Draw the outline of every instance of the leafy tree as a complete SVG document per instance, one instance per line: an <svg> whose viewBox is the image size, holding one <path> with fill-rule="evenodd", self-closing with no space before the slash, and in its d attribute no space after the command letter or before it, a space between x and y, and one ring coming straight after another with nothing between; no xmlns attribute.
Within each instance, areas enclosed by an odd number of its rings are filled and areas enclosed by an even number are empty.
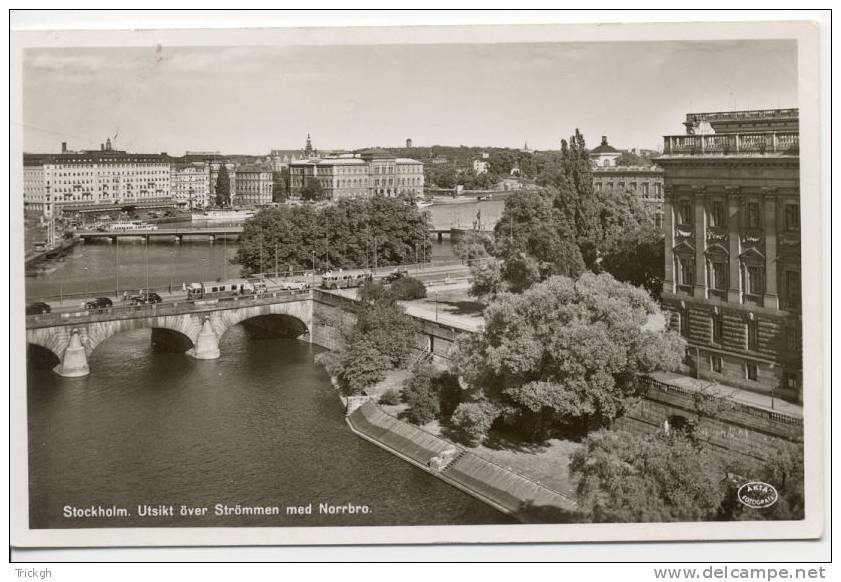
<svg viewBox="0 0 841 582"><path fill-rule="evenodd" d="M625 431L601 431L588 436L582 448L573 455L570 464L570 472L578 478L576 494L579 507L593 522L665 522L715 520L728 493L728 481L723 461L717 454L707 449L700 449L680 434L668 436L660 434L643 436Z"/></svg>
<svg viewBox="0 0 841 582"><path fill-rule="evenodd" d="M395 298L389 287L385 286L381 281L372 279L368 281L360 288L358 296L361 302L370 304L385 305L389 305L395 303Z"/></svg>
<svg viewBox="0 0 841 582"><path fill-rule="evenodd" d="M216 188L216 205L220 207L230 206L231 202L231 186L230 177L226 166L222 164L217 177Z"/></svg>
<svg viewBox="0 0 841 582"><path fill-rule="evenodd" d="M400 403L401 399L400 393L394 389L390 389L381 395L379 402L386 405L396 405Z"/></svg>
<svg viewBox="0 0 841 582"><path fill-rule="evenodd" d="M319 201L327 199L328 193L321 184L318 179L311 178L306 180L300 191L300 196L302 200L311 201Z"/></svg>
<svg viewBox="0 0 841 582"><path fill-rule="evenodd" d="M485 327L482 332L461 338L457 358L458 369L469 388L498 408L500 418L533 438L542 438L554 427L579 430L606 424L622 412L626 403L637 392L636 374L660 369L676 370L684 356L685 341L673 332L644 329L645 324L659 313L659 308L645 291L613 279L610 275L586 273L576 280L557 275L533 286L521 294L501 293L484 310Z"/></svg>
<svg viewBox="0 0 841 582"><path fill-rule="evenodd" d="M350 341L355 342L357 337L364 337L378 352L386 357L390 368L401 367L406 364L414 348L415 334L416 329L414 320L406 314L402 307L392 302L378 302L365 305L359 310L353 336Z"/></svg>
<svg viewBox="0 0 841 582"><path fill-rule="evenodd" d="M347 396L361 394L368 387L382 380L386 371L392 367L388 356L380 352L375 340L358 333L338 355L337 364L337 379L342 393Z"/></svg>
<svg viewBox="0 0 841 582"><path fill-rule="evenodd" d="M471 445L479 444L485 437L499 414L499 408L492 403L483 399L461 402L452 414L451 423L459 432L460 439Z"/></svg>
<svg viewBox="0 0 841 582"><path fill-rule="evenodd" d="M514 292L522 291L538 280L557 274L576 276L585 268L575 237L575 233L570 222L553 205L553 192L547 189L542 191L530 191L507 198L503 212L495 228L496 256L504 261L502 276Z"/></svg>
<svg viewBox="0 0 841 582"><path fill-rule="evenodd" d="M414 424L423 425L439 417L440 413L440 406L439 395L434 385L435 371L430 365L424 365L417 368L404 386L402 394L405 401L409 407L404 414L407 419Z"/></svg>
<svg viewBox="0 0 841 582"><path fill-rule="evenodd" d="M623 238L617 238L605 250L600 265L602 269L610 273L618 280L643 287L656 299L660 298L664 276L664 235L652 224L642 225L631 231Z"/></svg>
<svg viewBox="0 0 841 582"><path fill-rule="evenodd" d="M766 452L767 459L763 461L741 458L731 459L727 466L729 473L735 477L730 478L728 496L722 508L722 518L736 520L802 520L805 514L804 469L803 447L799 444L780 441L771 445ZM737 501L737 488L749 481L760 481L774 486L778 493L778 501L770 507L759 509L750 508Z"/></svg>
<svg viewBox="0 0 841 582"><path fill-rule="evenodd" d="M263 256L263 266L274 265L276 250L278 265L286 269L300 270L323 267L351 269L385 265L403 264L414 260L416 254L430 254L428 217L416 208L382 196L375 196L369 199L343 199L324 208L316 208L310 205L265 209L245 222L237 253L232 262L241 264L243 276L262 271L259 258Z"/></svg>
<svg viewBox="0 0 841 582"><path fill-rule="evenodd" d="M425 285L419 280L413 277L406 276L398 279L391 284L390 290L395 299L400 300L412 300L425 298L427 294Z"/></svg>
<svg viewBox="0 0 841 582"><path fill-rule="evenodd" d="M477 259L487 258L493 254L494 246L493 238L487 233L479 231L472 230L466 232L462 238L454 245L454 250L457 256L469 263Z"/></svg>
<svg viewBox="0 0 841 582"><path fill-rule="evenodd" d="M495 298L497 294L507 289L507 285L503 279L502 264L500 260L495 259L470 266L471 276L471 283L468 293L483 302L487 302Z"/></svg>
<svg viewBox="0 0 841 582"><path fill-rule="evenodd" d="M289 168L283 168L278 172L273 172L273 187L272 198L273 202L284 202L289 198L290 182Z"/></svg>

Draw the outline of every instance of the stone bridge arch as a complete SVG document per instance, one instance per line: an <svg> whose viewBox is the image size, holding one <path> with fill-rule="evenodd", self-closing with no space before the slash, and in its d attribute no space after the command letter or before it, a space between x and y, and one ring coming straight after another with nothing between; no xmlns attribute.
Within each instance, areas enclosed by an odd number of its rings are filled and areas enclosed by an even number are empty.
<svg viewBox="0 0 841 582"><path fill-rule="evenodd" d="M252 318L269 315L284 315L301 320L309 335L312 329L312 301L307 298L303 298L299 301L251 305L207 311L168 315L127 318L100 321L71 323L49 327L27 329L27 342L48 350L57 356L60 362L53 370L58 374L67 377L79 377L89 374L88 358L101 343L117 334L138 329L166 329L180 334L189 339L193 347L185 353L197 359L215 359L219 357L219 340L227 330L241 322Z"/></svg>

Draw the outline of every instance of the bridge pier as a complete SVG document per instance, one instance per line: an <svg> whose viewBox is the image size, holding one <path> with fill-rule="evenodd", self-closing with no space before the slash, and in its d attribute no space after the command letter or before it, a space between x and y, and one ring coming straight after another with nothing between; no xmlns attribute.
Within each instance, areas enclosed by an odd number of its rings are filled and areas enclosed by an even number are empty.
<svg viewBox="0 0 841 582"><path fill-rule="evenodd" d="M70 341L61 358L61 363L53 370L59 375L65 377L80 377L87 376L90 372L85 349L81 343L80 334L78 329L72 329Z"/></svg>
<svg viewBox="0 0 841 582"><path fill-rule="evenodd" d="M443 242L443 231L439 231L437 234L437 239L439 243Z"/></svg>
<svg viewBox="0 0 841 582"><path fill-rule="evenodd" d="M201 359L205 360L212 359L218 359L220 356L218 338L212 327L209 317L205 317L201 330L198 335L194 348L187 353L197 359Z"/></svg>

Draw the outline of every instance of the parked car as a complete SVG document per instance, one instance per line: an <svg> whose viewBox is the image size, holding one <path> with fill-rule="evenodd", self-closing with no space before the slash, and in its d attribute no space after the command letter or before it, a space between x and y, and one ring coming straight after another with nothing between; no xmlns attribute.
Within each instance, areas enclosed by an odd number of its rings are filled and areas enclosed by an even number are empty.
<svg viewBox="0 0 841 582"><path fill-rule="evenodd" d="M135 305L156 304L162 302L162 298L157 293L153 292L145 292L140 294L132 296L130 299L130 304Z"/></svg>
<svg viewBox="0 0 841 582"><path fill-rule="evenodd" d="M111 299L106 297L99 297L85 303L85 309L92 310L110 308L113 304Z"/></svg>
<svg viewBox="0 0 841 582"><path fill-rule="evenodd" d="M409 274L407 270L396 270L386 275L382 279L383 284L389 284L401 278L408 276Z"/></svg>
<svg viewBox="0 0 841 582"><path fill-rule="evenodd" d="M42 302L34 302L26 306L26 315L33 315L46 314L51 312L51 308L49 304Z"/></svg>

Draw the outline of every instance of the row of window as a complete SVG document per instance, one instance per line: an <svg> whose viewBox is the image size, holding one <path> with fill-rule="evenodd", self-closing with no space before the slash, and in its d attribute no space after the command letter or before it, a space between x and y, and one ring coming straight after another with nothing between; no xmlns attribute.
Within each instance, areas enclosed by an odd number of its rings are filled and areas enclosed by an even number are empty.
<svg viewBox="0 0 841 582"><path fill-rule="evenodd" d="M744 349L756 352L759 348L759 317L743 320L743 327ZM722 312L710 314L710 326L711 344L722 346L724 334L724 317ZM790 326L785 329L785 349L791 352L799 352L802 347L802 333L799 327ZM685 338L690 339L689 318L686 313L678 313L680 334Z"/></svg>
<svg viewBox="0 0 841 582"><path fill-rule="evenodd" d="M644 197L648 197L651 191L649 182L643 182L638 184L635 180L627 184L628 189L632 192L637 192L638 188ZM662 183L654 183L654 190L655 198L659 199L663 199L663 187ZM607 181L604 184L607 191L614 191L614 181ZM626 184L623 180L616 183L619 190L623 190L626 188ZM596 191L602 192L603 182L598 181L595 183Z"/></svg>
<svg viewBox="0 0 841 582"><path fill-rule="evenodd" d="M723 199L712 199L705 208L708 226L712 227L723 228L727 227L728 215L726 203ZM763 220L760 201L752 200L745 203L744 212L740 214L740 226L751 228L762 228ZM784 229L788 231L798 231L800 227L800 217L799 204L793 203L785 203L783 211L783 221ZM684 198L678 200L676 207L676 217L678 225L685 226L690 226L694 224L694 218L693 205L690 199Z"/></svg>
<svg viewBox="0 0 841 582"><path fill-rule="evenodd" d="M740 287L744 299L752 301L760 301L766 290L766 271L764 265L752 259L740 259ZM715 256L707 259L706 270L707 281L706 286L711 296L725 299L727 290L729 286L729 262L723 257ZM790 308L800 308L802 295L800 271L795 269L783 268L779 275L779 294L782 307ZM677 285L688 288L695 285L695 259L693 255L677 254L675 258L675 269L677 276Z"/></svg>

